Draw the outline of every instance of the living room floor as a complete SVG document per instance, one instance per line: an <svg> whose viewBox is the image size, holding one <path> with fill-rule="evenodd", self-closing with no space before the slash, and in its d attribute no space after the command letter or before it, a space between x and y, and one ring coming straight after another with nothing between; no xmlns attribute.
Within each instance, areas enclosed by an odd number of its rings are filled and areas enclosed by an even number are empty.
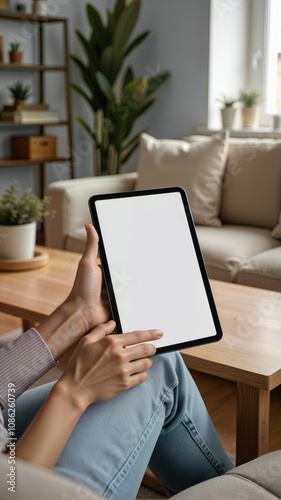
<svg viewBox="0 0 281 500"><path fill-rule="evenodd" d="M236 396L235 383L212 376L207 375L192 370L192 375L198 387L206 405L225 450L232 454L235 454L235 438L236 416ZM281 449L281 428L280 424L281 404L281 385L271 392L270 430L269 443L269 451L272 451ZM17 329L21 327L21 320L6 314L0 313L0 336L6 333ZM142 486L139 492L138 499L147 498L162 499L166 497L160 493L144 486Z"/></svg>

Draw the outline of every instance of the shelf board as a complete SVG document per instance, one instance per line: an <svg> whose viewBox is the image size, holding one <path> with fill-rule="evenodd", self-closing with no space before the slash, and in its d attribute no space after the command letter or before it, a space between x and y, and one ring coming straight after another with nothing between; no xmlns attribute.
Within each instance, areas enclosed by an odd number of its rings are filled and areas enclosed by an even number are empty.
<svg viewBox="0 0 281 500"><path fill-rule="evenodd" d="M67 18L64 18L49 16L36 15L28 13L20 13L8 11L5 11L1 10L0 13L0 20L3 19L13 21L23 22L40 23L65 22Z"/></svg>
<svg viewBox="0 0 281 500"><path fill-rule="evenodd" d="M0 168L15 166L37 165L38 164L56 162L66 162L71 161L70 157L53 157L55 158L41 159L13 159L9 158L3 159L0 160Z"/></svg>
<svg viewBox="0 0 281 500"><path fill-rule="evenodd" d="M61 120L57 122L43 122L37 123L39 122L26 123L14 122L4 121L0 121L0 126L45 126L43 127L50 126L60 126L67 125L70 123L69 120Z"/></svg>
<svg viewBox="0 0 281 500"><path fill-rule="evenodd" d="M53 65L31 64L26 64L4 63L0 63L0 71L25 71L38 72L53 71L51 72L60 71L66 71L66 66L64 65Z"/></svg>

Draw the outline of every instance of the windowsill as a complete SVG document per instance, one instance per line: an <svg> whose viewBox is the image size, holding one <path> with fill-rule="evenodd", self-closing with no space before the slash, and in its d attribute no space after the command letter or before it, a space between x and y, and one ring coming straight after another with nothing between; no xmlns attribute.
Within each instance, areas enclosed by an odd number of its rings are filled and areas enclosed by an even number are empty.
<svg viewBox="0 0 281 500"><path fill-rule="evenodd" d="M270 127L261 127L254 129L250 128L232 129L228 129L230 133L230 137L245 138L266 138L281 139L281 130L275 130ZM196 129L195 134L202 135L212 135L216 133L220 132L224 129L213 129L209 128L205 125L197 125Z"/></svg>

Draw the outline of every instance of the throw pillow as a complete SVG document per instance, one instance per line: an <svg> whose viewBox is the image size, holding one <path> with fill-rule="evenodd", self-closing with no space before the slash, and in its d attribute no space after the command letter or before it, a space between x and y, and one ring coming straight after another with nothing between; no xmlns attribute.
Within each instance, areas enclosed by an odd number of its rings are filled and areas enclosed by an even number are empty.
<svg viewBox="0 0 281 500"><path fill-rule="evenodd" d="M254 226L267 228L272 230L278 222L280 212L281 200L281 141L277 141L273 139L253 139L231 138L229 141L229 149L223 185L220 216L223 223Z"/></svg>
<svg viewBox="0 0 281 500"><path fill-rule="evenodd" d="M274 238L281 239L281 212L279 218L279 223L275 226L273 230L272 235Z"/></svg>
<svg viewBox="0 0 281 500"><path fill-rule="evenodd" d="M212 226L220 226L221 222L219 218L222 184L228 151L228 136L227 131L213 136L208 140L197 143L189 143L183 140L171 140L165 139L159 140L147 134L142 134L139 167L139 176L135 188L137 190L179 186L186 190L193 217L196 224Z"/></svg>

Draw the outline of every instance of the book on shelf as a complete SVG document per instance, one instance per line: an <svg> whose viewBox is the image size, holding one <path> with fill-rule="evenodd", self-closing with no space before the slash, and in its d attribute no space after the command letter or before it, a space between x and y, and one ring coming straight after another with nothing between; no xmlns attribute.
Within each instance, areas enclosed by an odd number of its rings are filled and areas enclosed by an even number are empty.
<svg viewBox="0 0 281 500"><path fill-rule="evenodd" d="M18 109L9 111L7 110L1 112L1 121L5 121L17 123L46 123L46 122L50 123L59 121L59 115L58 111L50 110L40 110L22 109Z"/></svg>

